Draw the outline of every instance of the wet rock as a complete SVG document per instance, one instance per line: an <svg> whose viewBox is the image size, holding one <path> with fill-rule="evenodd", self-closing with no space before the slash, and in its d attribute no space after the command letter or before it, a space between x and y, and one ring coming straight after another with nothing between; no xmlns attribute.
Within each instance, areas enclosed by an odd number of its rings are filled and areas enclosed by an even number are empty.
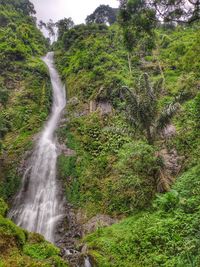
<svg viewBox="0 0 200 267"><path fill-rule="evenodd" d="M86 254L88 250L88 248L86 244L84 244L81 249L81 252L84 254Z"/></svg>
<svg viewBox="0 0 200 267"><path fill-rule="evenodd" d="M61 253L62 257L68 261L71 267L76 267L80 265L79 263L83 257L83 253L78 249L78 241L82 236L82 232L81 227L78 223L76 219L76 216L72 205L67 203L66 206L66 210L65 212L66 216L63 221L62 219L60 222L57 227L56 236L56 245L61 249Z"/></svg>
<svg viewBox="0 0 200 267"><path fill-rule="evenodd" d="M69 105L75 106L79 104L79 99L77 97L73 97L69 99L68 104Z"/></svg>
<svg viewBox="0 0 200 267"><path fill-rule="evenodd" d="M100 108L100 114L103 115L108 114L112 112L112 105L107 101L100 101L97 106L98 108L99 110Z"/></svg>
<svg viewBox="0 0 200 267"><path fill-rule="evenodd" d="M92 100L89 105L90 107L90 113L95 112L97 110L99 110L101 115L103 115L108 114L112 112L112 106L108 101L104 100L105 101L101 100L97 101L96 100Z"/></svg>
<svg viewBox="0 0 200 267"><path fill-rule="evenodd" d="M84 235L95 231L96 230L100 227L106 227L118 222L118 220L116 219L111 218L110 216L106 215L105 215L100 214L92 218L86 223L82 226L83 233Z"/></svg>
<svg viewBox="0 0 200 267"><path fill-rule="evenodd" d="M69 122L70 121L69 118L64 118L60 120L59 127L61 128L66 126Z"/></svg>
<svg viewBox="0 0 200 267"><path fill-rule="evenodd" d="M175 148L170 150L169 151L166 147L159 152L159 156L162 158L164 165L164 166L166 170L169 175L174 176L178 174L181 168L181 163L183 159L183 158L179 156Z"/></svg>
<svg viewBox="0 0 200 267"><path fill-rule="evenodd" d="M60 144L58 149L59 149L60 154L64 154L66 156L75 156L76 154L77 153L73 150L69 148L63 143L64 144Z"/></svg>
<svg viewBox="0 0 200 267"><path fill-rule="evenodd" d="M161 151L159 151L157 156L161 158L163 163L163 165L161 169L160 168L159 173L157 181L157 191L160 193L166 192L170 190L172 185L174 182L176 177L180 171L182 166L182 162L184 158L179 156L175 148L171 149L167 149L165 146Z"/></svg>

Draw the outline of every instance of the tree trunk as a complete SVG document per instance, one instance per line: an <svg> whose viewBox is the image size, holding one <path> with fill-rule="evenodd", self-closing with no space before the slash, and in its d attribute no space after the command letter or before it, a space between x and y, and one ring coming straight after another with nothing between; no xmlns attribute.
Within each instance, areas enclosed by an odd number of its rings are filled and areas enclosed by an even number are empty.
<svg viewBox="0 0 200 267"><path fill-rule="evenodd" d="M158 44L156 44L156 51L154 51L154 56L158 64L159 69L162 79L162 86L161 91L162 89L161 93L163 93L165 89L165 78L164 74L159 58L160 48Z"/></svg>
<svg viewBox="0 0 200 267"><path fill-rule="evenodd" d="M147 140L150 145L153 145L153 139L150 129L150 127L148 127L146 128Z"/></svg>
<svg viewBox="0 0 200 267"><path fill-rule="evenodd" d="M128 51L128 62L129 68L130 76L132 76L132 72L131 59L131 55Z"/></svg>

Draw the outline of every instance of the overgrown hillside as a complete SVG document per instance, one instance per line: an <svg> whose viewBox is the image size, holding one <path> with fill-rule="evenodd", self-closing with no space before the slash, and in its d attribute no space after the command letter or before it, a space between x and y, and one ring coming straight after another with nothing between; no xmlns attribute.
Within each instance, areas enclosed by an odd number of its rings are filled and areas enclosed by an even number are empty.
<svg viewBox="0 0 200 267"><path fill-rule="evenodd" d="M50 83L47 68L40 58L47 50L48 44L41 32L37 29L34 18L30 16L34 10L32 4L28 1L0 1L0 102L0 266L4 267L25 266L66 266L59 256L60 251L51 244L45 241L42 236L35 234L30 234L16 226L14 223L4 217L8 208L3 199L7 200L15 193L19 186L23 170L23 161L26 156L26 152L32 148L33 137L39 130L46 118L49 112L51 101L51 96Z"/></svg>
<svg viewBox="0 0 200 267"><path fill-rule="evenodd" d="M153 203L153 207L147 212L142 212L108 228L100 229L93 234L87 237L85 241L87 242L91 254L95 259L98 266L106 267L109 266L146 266L150 267L163 266L189 266L199 266L200 262L199 253L199 164L180 176L170 191L164 195L157 196Z"/></svg>
<svg viewBox="0 0 200 267"><path fill-rule="evenodd" d="M140 44L132 50L131 67L123 41L122 32L118 25L109 26L90 24L77 26L65 32L56 47L57 65L63 78L66 82L68 97L68 102L66 118L68 124L64 123L59 132L60 138L67 147L75 151L72 155L61 155L58 164L60 175L66 183L66 198L78 208L79 218L82 213L81 222L84 223L97 214L108 214L119 219L129 216L129 218L108 228L98 230L93 234L85 238L96 266L199 266L198 208L199 170L198 152L200 147L199 138L199 109L200 105L199 82L199 41L199 24L194 24L187 27L179 26L158 26L155 31L155 43L150 50L143 51ZM148 120L150 123L150 139L147 130Z"/></svg>
<svg viewBox="0 0 200 267"><path fill-rule="evenodd" d="M50 19L49 23L40 22L40 26L46 27L52 37L55 37L54 26L58 26L58 40L53 45L56 56L56 65L66 86L68 103L58 131L61 154L58 160L58 174L65 186L67 204L66 210L68 221L63 223L59 233L65 233L60 245L67 254L78 247L81 252L64 255L72 262L80 257L84 260L88 252L93 265L100 267L154 267L159 266L172 267L200 267L199 206L200 174L199 157L200 143L199 139L200 121L200 56L199 1L190 1L190 9L187 9L186 1L155 1L121 0L119 10L104 5L97 8L95 12L87 17L85 24L75 26L71 18L61 20L55 24ZM48 42L36 27L34 6L27 0L0 0L0 190L0 266L68 266L60 257L60 251L37 234L31 234L17 226L5 217L8 209L7 204L18 189L25 167L25 160L32 148L34 139L48 116L51 104L51 91L48 71L41 58L49 48Z"/></svg>
<svg viewBox="0 0 200 267"><path fill-rule="evenodd" d="M0 37L1 42L0 47L0 54L1 58L0 67L1 72L0 89L0 111L0 135L1 139L0 148L1 171L0 172L0 191L1 197L8 198L16 191L19 181L16 170L19 165L20 160L24 154L31 146L33 134L38 132L38 128L40 128L48 113L50 105L50 88L48 74L46 67L39 57L45 53L47 49L47 43L40 31L36 27L34 18L26 14L26 9L17 9L11 0L9 4L1 3L0 22L1 20Z"/></svg>

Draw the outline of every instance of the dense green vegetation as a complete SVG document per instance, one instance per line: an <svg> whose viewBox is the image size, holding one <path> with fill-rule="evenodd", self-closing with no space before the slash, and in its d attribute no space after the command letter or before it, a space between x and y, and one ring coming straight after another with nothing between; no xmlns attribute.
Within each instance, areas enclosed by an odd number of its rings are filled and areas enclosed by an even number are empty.
<svg viewBox="0 0 200 267"><path fill-rule="evenodd" d="M50 105L50 87L47 69L39 57L47 50L47 43L41 32L37 29L33 18L26 13L29 11L20 8L15 2L10 1L8 4L1 3L0 20L0 54L1 58L0 67L0 90L1 94L0 101L0 158L1 162L0 173L0 196L6 199L12 195L16 191L20 181L17 171L17 167L25 152L31 148L33 134L37 133L48 114Z"/></svg>
<svg viewBox="0 0 200 267"><path fill-rule="evenodd" d="M26 64L17 67L17 71L7 71L5 72L7 76L3 79L5 84L10 84L8 101L5 107L1 107L0 123L2 140L1 147L1 158L2 162L1 169L1 178L0 193L2 197L7 198L14 193L19 182L16 171L16 167L24 155L24 153L32 147L32 140L33 134L37 133L43 122L46 118L48 114L50 105L50 87L46 68L40 59L29 58L26 63L20 62L20 64ZM14 80L18 78L20 74L20 80Z"/></svg>
<svg viewBox="0 0 200 267"><path fill-rule="evenodd" d="M58 27L58 41L53 44L56 55L56 64L63 80L66 84L68 101L66 117L58 131L59 140L70 150L60 155L58 161L58 173L66 187L66 197L83 215L86 221L98 214L106 214L119 219L119 223L107 228L100 228L82 240L88 247L88 251L95 265L101 267L137 267L154 267L159 266L196 267L200 265L199 209L200 171L199 163L200 97L199 89L200 51L199 1L191 1L190 10L185 14L186 1L152 1L148 2L137 0L121 0L118 21L116 21L116 10L102 5L87 17L86 24L75 25L70 17L54 23L51 19L48 23L40 22L49 32L51 37L55 37L54 26ZM5 201L9 201L20 185L21 174L26 153L32 148L34 135L38 132L47 116L51 103L50 83L47 70L40 57L47 51L49 44L37 28L35 20L31 15L35 14L33 5L27 0L0 0L0 169L0 266L68 266L59 258L60 251L37 234L30 234L5 218L8 207ZM157 20L163 18L162 24Z"/></svg>
<svg viewBox="0 0 200 267"><path fill-rule="evenodd" d="M127 55L120 41L120 30L115 26L109 28L102 26L84 26L80 25L68 31L63 37L63 48L65 52L57 52L57 64L63 77L67 82L68 96L72 98L68 105L68 113L66 117L70 117L68 125L60 130L61 139L71 148L76 150L77 155L69 159L62 156L59 164L63 178L70 176L67 187L68 199L78 206L83 205L89 213L94 214L101 212L116 214L126 214L148 206L149 200L155 195L157 184L161 178L157 173L164 172L162 158L152 157L164 147L169 148L175 147L180 155L189 158L189 153L193 154L189 161L185 158L184 162L185 168L193 161L197 161L198 141L198 130L195 125L198 111L198 73L189 61L191 57L198 57L198 24L192 28L158 29L156 33L156 40L157 44L152 54L146 54L144 62L140 63L140 58L135 58L132 63L133 77L129 73ZM145 105L146 115L142 114L135 130L126 119L126 110L124 106L129 106L134 109L134 103L125 101L120 95L120 87L127 85L136 88L138 79L143 70L148 71L151 83L156 93L157 103L150 101L151 110L146 110L148 105L144 101L139 105ZM177 129L177 135L172 139L161 138L158 131L154 145L147 145L145 139L141 119L146 125L149 120L151 128L158 124L156 128L163 127L171 121L164 117L178 98L181 106L173 121ZM98 102L110 102L114 108L112 113L101 115L101 110L90 113L87 106L90 100ZM180 43L185 45L185 49L180 52ZM134 114L131 118L136 119L138 107ZM144 96L140 88L137 94ZM159 112L160 119L155 123ZM161 64L163 71L158 70ZM191 141L194 147L191 151ZM164 185L164 190L169 187ZM182 53L182 58L178 54ZM129 111L129 116L133 114ZM134 161L135 157L139 161ZM62 49L62 41L60 45Z"/></svg>
<svg viewBox="0 0 200 267"><path fill-rule="evenodd" d="M200 147L199 138L199 32L199 23L188 26L161 25L149 30L153 31L147 35L144 21L144 28L135 31L134 27L122 24L124 32L116 25L108 27L104 25L94 24L76 26L66 30L56 45L56 57L58 69L66 82L69 101L67 111L68 122L59 129L60 140L77 153L71 156L60 155L58 165L60 176L66 183L66 195L69 201L86 214L88 219L100 213L119 217L130 217L108 228L98 230L84 239L88 245L90 254L97 266L199 266L198 208L199 172L198 152ZM175 150L178 156L176 163L181 167L170 172L166 156L162 154L163 150L170 156L170 152ZM166 125L173 125L177 130L170 136L163 134ZM130 39L126 40L127 31L133 31L133 37L138 39L134 41L135 46L131 46ZM112 112L104 112L103 104L112 106ZM140 16L131 17L132 26ZM162 196L157 193L168 191ZM147 127L151 135L149 139ZM146 81L144 73L148 74Z"/></svg>
<svg viewBox="0 0 200 267"><path fill-rule="evenodd" d="M33 17L28 15L34 13L34 9L32 5L29 1L0 1L0 55L1 59L0 64L0 267L37 266L45 267L50 266L64 267L68 265L59 257L60 251L50 243L46 242L42 236L35 234L30 234L18 227L12 222L4 217L8 209L4 201L9 199L16 191L20 184L21 174L18 170L22 161L25 157L27 151L31 149L34 134L38 132L49 112L51 101L51 94L49 78L47 68L40 58L47 50L47 42L41 33L37 28Z"/></svg>
<svg viewBox="0 0 200 267"><path fill-rule="evenodd" d="M106 229L100 229L95 233L86 238L91 253L97 261L99 266L103 267L112 266L181 266L199 266L200 263L199 254L199 181L200 169L198 165L180 176L177 182L173 187L171 191L162 196L158 196L153 203L153 209L149 212L140 213Z"/></svg>
<svg viewBox="0 0 200 267"><path fill-rule="evenodd" d="M61 42L57 44L66 51L64 55L58 51L57 54L58 61L57 61L59 69L63 78L67 80L68 94L69 97L76 96L81 98L81 100L86 100L91 99L97 96L102 86L106 95L105 96L111 98L117 85L124 84L127 79L127 66L126 61L127 57L126 53L121 45L122 37L118 35L118 27L116 26L109 28L105 25L97 25L80 25L76 26L64 34ZM77 87L77 91L73 90Z"/></svg>

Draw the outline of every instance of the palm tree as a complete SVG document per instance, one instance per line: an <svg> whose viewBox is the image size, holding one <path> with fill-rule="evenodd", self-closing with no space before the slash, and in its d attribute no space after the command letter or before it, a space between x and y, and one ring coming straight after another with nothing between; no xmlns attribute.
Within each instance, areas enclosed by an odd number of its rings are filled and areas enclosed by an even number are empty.
<svg viewBox="0 0 200 267"><path fill-rule="evenodd" d="M134 127L138 128L145 133L147 139L149 144L153 144L155 138L158 134L162 130L169 124L171 119L177 112L180 106L180 105L176 100L167 106L161 111L159 110L158 105L158 98L157 91L158 84L153 86L151 84L149 80L149 76L147 73L143 73L140 78L138 84L135 89L124 86L121 91L124 99L126 103L126 115L128 120Z"/></svg>

